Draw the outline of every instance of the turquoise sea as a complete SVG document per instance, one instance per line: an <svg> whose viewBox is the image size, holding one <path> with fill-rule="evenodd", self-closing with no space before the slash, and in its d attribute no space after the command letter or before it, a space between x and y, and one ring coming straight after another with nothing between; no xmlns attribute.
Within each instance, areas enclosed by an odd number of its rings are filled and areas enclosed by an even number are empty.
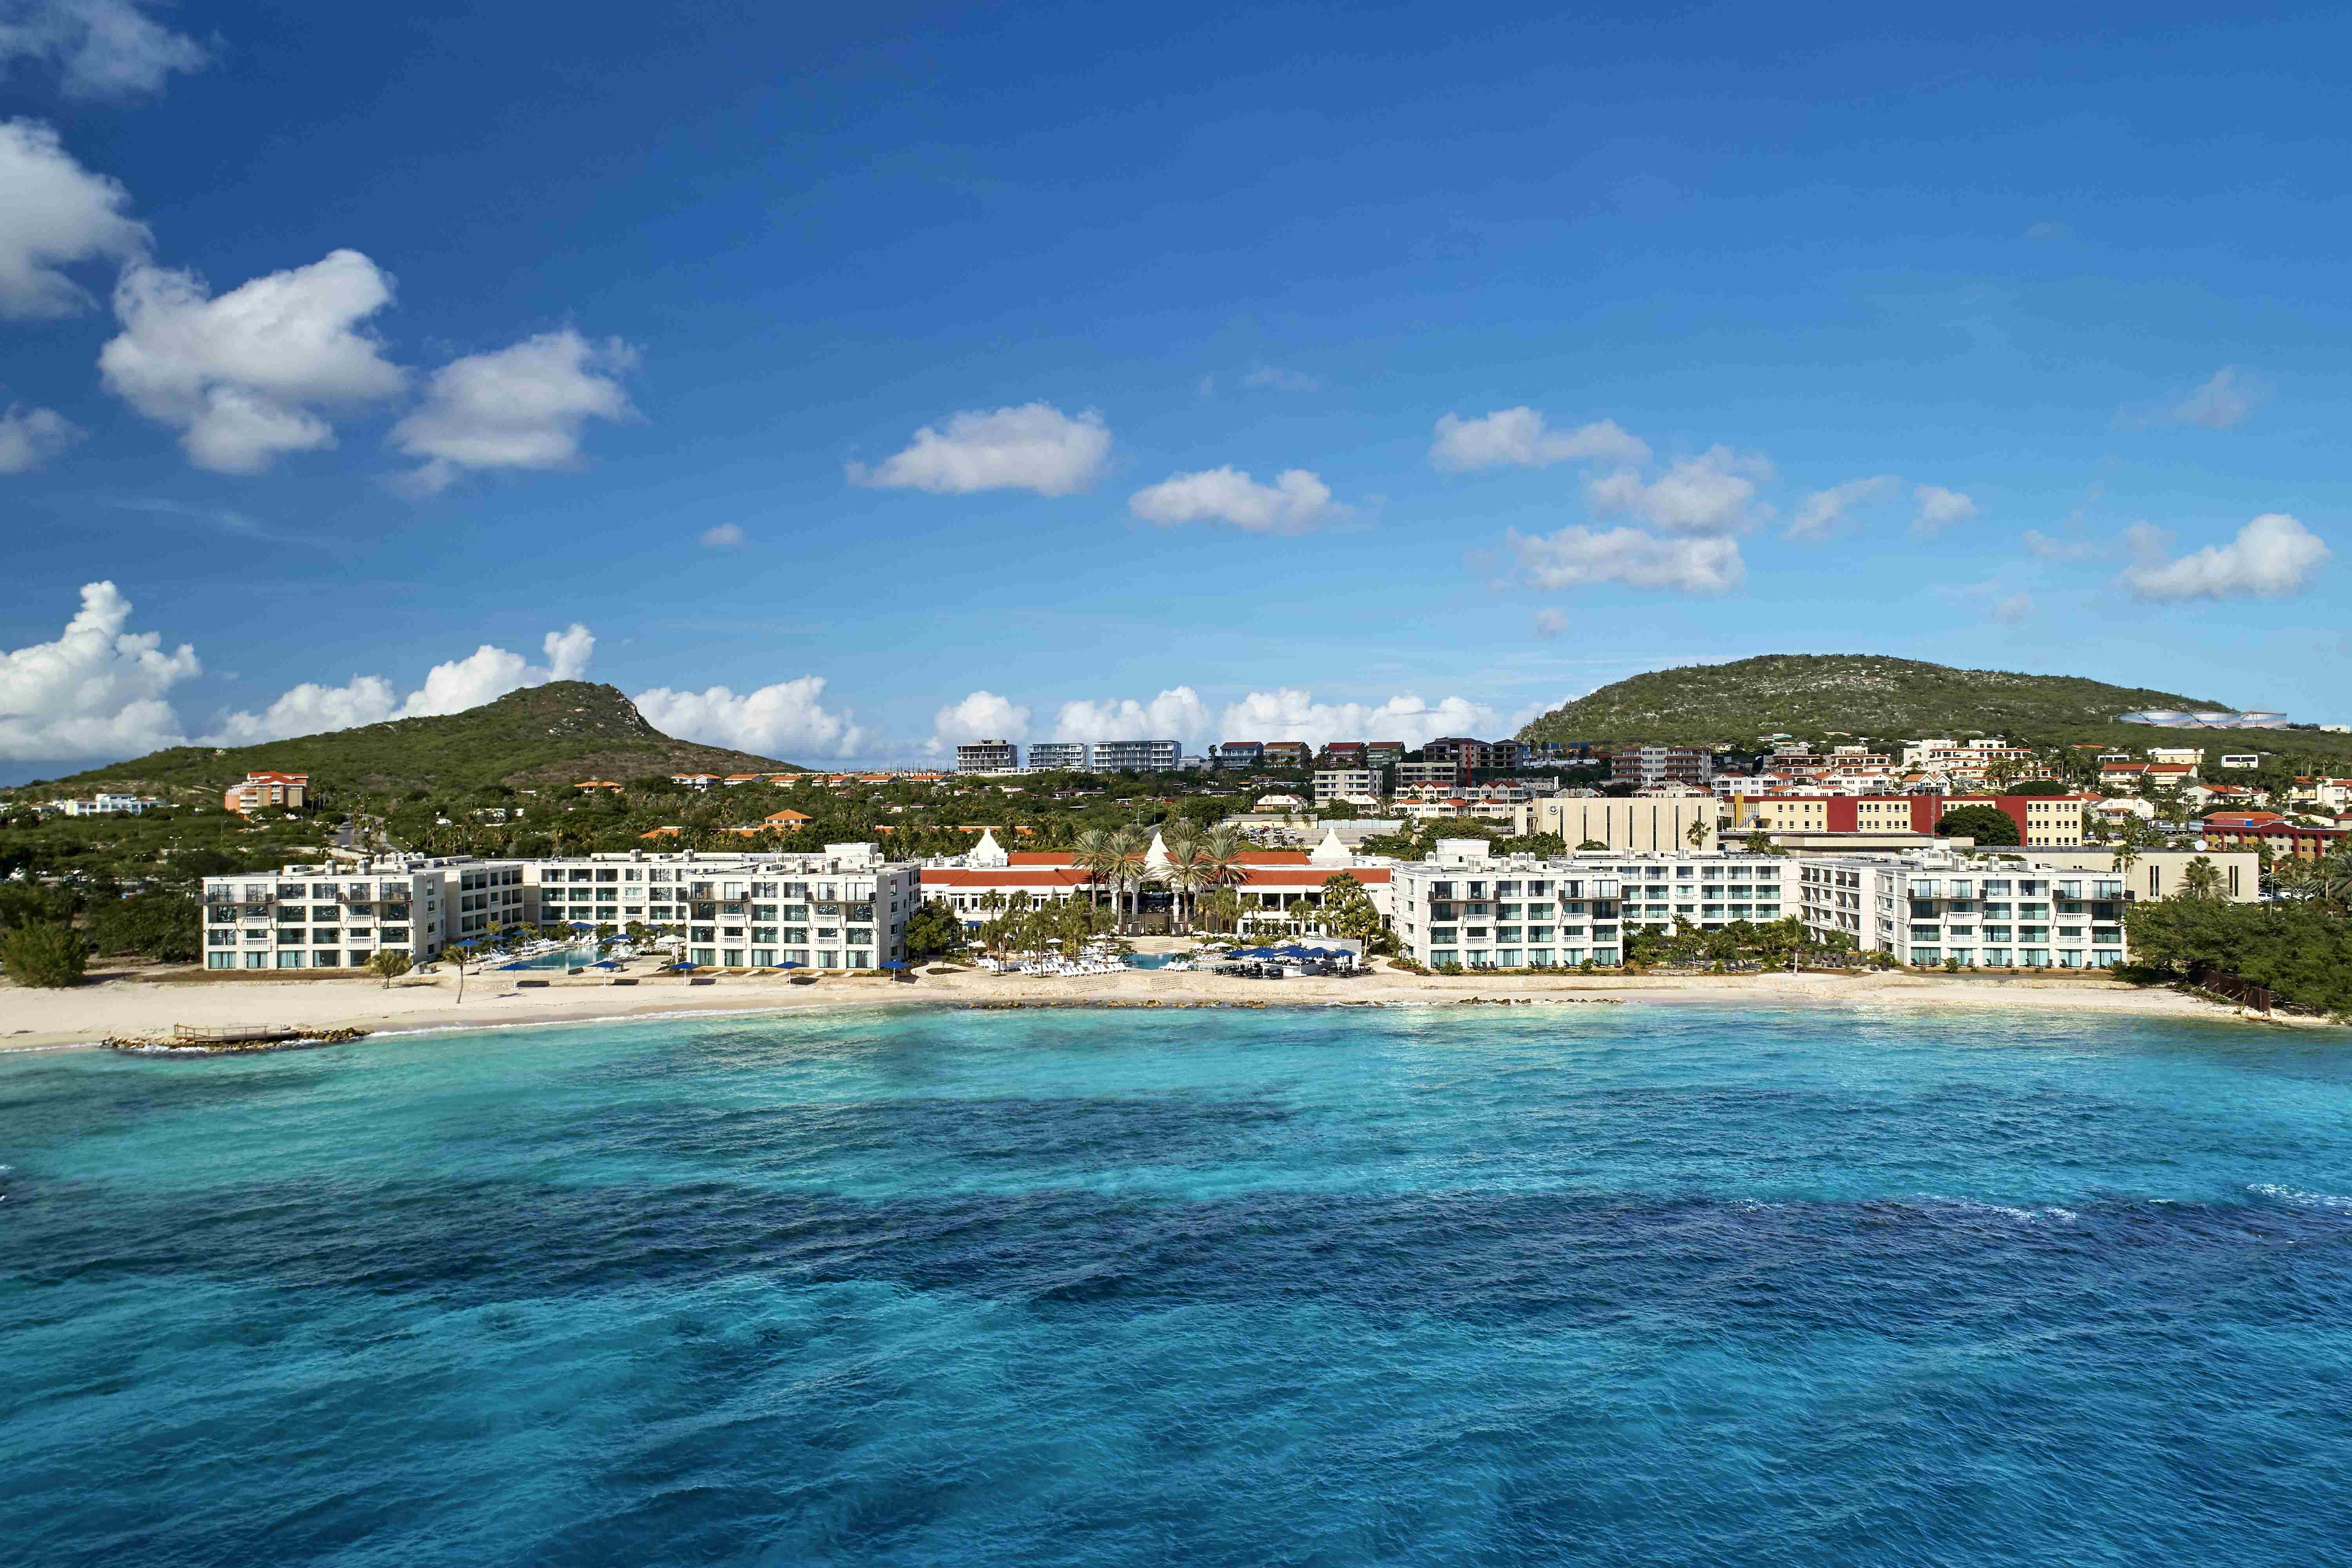
<svg viewBox="0 0 2352 1568"><path fill-rule="evenodd" d="M2352 1563L2352 1050L2337 1032L1926 1012L1585 1007L787 1016L420 1036L307 1052L192 1062L54 1054L0 1060L0 1561L30 1565L847 1564L2315 1564Z"/></svg>

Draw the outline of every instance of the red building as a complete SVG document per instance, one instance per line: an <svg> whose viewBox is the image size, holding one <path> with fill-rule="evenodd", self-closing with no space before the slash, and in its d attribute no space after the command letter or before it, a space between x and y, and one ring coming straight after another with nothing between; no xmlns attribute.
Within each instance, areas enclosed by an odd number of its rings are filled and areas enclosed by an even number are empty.
<svg viewBox="0 0 2352 1568"><path fill-rule="evenodd" d="M2323 857L2346 838L2352 830L2340 826L2315 827L2294 825L2275 813L2264 812L2214 813L2204 819L2203 827L2210 847L2223 849L2257 849L2267 846L2274 858L2293 858L2312 860Z"/></svg>

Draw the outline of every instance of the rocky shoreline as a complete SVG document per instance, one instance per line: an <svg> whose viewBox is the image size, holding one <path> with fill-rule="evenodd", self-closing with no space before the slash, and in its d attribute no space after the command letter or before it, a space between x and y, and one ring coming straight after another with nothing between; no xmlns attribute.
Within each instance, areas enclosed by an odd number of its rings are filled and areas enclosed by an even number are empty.
<svg viewBox="0 0 2352 1568"><path fill-rule="evenodd" d="M355 1026L310 1029L299 1027L271 1038L226 1041L194 1041L166 1037L113 1036L100 1042L103 1047L128 1055L176 1057L210 1057L310 1048L350 1042L368 1037L374 1031Z"/></svg>

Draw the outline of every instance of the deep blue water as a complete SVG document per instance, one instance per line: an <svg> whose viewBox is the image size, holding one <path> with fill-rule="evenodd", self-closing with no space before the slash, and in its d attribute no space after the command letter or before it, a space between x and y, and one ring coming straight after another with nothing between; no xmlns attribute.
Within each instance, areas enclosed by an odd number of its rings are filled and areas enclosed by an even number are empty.
<svg viewBox="0 0 2352 1568"><path fill-rule="evenodd" d="M0 1563L64 1565L855 1563L2307 1564L2352 1562L2352 1052L2336 1037L2194 1025L1864 1012L1580 1008L800 1016L443 1035L212 1062L48 1055L0 1065Z"/></svg>

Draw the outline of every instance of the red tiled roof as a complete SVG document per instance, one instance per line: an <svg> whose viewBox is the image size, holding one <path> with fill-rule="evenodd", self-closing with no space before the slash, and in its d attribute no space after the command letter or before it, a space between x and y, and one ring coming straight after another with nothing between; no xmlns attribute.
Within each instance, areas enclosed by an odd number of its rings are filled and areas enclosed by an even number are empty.
<svg viewBox="0 0 2352 1568"><path fill-rule="evenodd" d="M971 869L950 868L926 868L921 871L920 882L927 887L985 888L1077 887L1087 885L1090 878L1081 869L1064 868L991 868Z"/></svg>

